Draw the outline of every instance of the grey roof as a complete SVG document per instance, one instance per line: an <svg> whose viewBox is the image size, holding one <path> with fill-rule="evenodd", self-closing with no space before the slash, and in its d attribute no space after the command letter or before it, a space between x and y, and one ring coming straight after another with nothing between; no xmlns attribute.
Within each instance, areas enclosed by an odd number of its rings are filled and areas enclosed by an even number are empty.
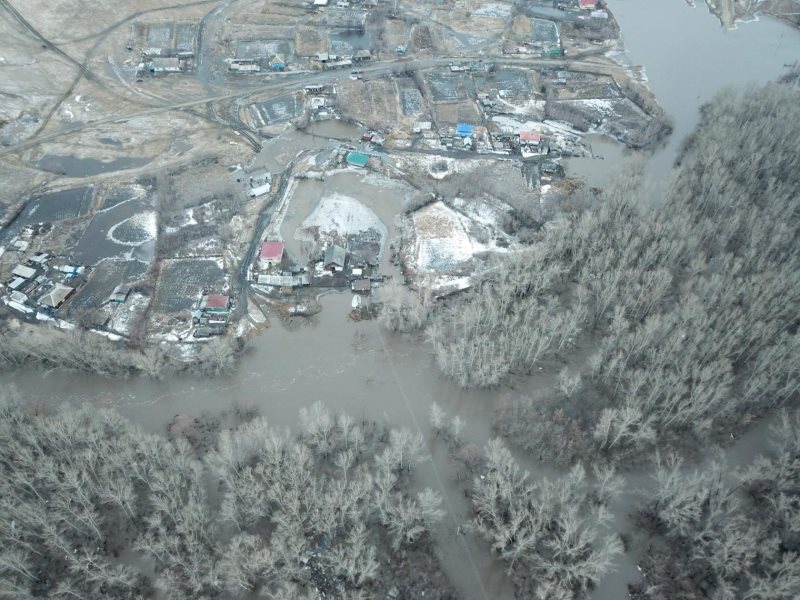
<svg viewBox="0 0 800 600"><path fill-rule="evenodd" d="M324 266L334 265L344 267L346 263L346 250L342 247L337 245L333 245L326 248L324 256Z"/></svg>
<svg viewBox="0 0 800 600"><path fill-rule="evenodd" d="M58 308L74 290L74 289L59 283L56 283L48 292L39 299L39 303L44 306L47 306L53 308Z"/></svg>

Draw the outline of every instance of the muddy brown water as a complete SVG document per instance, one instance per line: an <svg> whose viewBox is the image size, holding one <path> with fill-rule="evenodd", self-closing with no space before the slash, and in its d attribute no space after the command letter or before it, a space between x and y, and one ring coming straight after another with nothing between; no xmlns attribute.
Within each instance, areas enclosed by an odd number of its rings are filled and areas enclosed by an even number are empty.
<svg viewBox="0 0 800 600"><path fill-rule="evenodd" d="M211 380L179 377L157 382L141 379L114 381L80 374L24 369L2 374L2 382L14 383L25 396L52 402L83 402L112 407L150 431L162 432L176 414L218 413L237 405L254 406L276 426L295 427L299 408L320 400L333 410L423 431L433 459L417 468L414 485L441 490L449 514L435 533L443 565L465 599L502 599L514 597L503 567L494 561L485 544L456 533L468 516L468 506L448 464L444 443L433 439L427 425L430 402L436 400L449 414L458 414L466 421L464 440L482 444L490 438L493 410L513 396L545 385L540 377L516 381L515 387L489 391L463 391L441 376L422 337L383 333L374 322L348 322L351 294L335 293L322 297L323 311L303 327L289 332L274 318L271 327L256 338L235 375ZM666 176L681 141L697 122L699 106L727 83L774 80L800 53L800 33L768 17L726 32L704 8L691 9L678 0L608 0L619 20L632 62L646 65L652 89L676 123L675 135L651 160L649 169ZM301 151L331 148L330 139L355 139L358 128L330 120L313 126L314 135L292 132L266 143L255 164L279 172ZM577 159L568 163L592 184L625 164L628 158L605 139L593 140L593 151L605 159ZM626 555L592 595L595 600L618 600L627 596L626 585L639 577L635 556ZM767 420L738 441L728 454L733 464L743 464L765 448ZM628 474L628 494L613 507L619 532L628 528L627 515L636 499L633 489L647 485L648 473ZM554 472L517 455L535 478ZM375 211L391 230L391 215L380 210L380 196L375 195ZM320 191L311 183L305 202L313 209L313 196ZM368 184L349 182L344 176L344 187Z"/></svg>

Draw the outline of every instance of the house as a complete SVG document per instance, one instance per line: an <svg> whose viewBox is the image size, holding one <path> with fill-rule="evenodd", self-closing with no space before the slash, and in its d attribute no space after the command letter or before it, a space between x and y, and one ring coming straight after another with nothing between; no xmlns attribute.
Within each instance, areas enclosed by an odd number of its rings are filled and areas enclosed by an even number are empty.
<svg viewBox="0 0 800 600"><path fill-rule="evenodd" d="M271 241L266 241L262 243L258 261L260 269L265 270L281 263L285 247L283 242Z"/></svg>
<svg viewBox="0 0 800 600"><path fill-rule="evenodd" d="M585 10L594 10L597 6L597 0L579 0L579 5L580 9Z"/></svg>
<svg viewBox="0 0 800 600"><path fill-rule="evenodd" d="M362 168L366 166L369 160L369 156L366 154L358 152L349 152L346 157L346 162L350 165L360 167Z"/></svg>
<svg viewBox="0 0 800 600"><path fill-rule="evenodd" d="M226 295L216 294L209 294L203 296L201 300L200 307L200 311L217 312L216 313L229 311L231 302L230 297Z"/></svg>
<svg viewBox="0 0 800 600"><path fill-rule="evenodd" d="M131 286L127 284L118 284L114 289L109 297L109 301L113 303L122 303L126 302L131 290Z"/></svg>
<svg viewBox="0 0 800 600"><path fill-rule="evenodd" d="M43 295L38 301L40 305L54 309L59 308L70 295L75 291L74 288L59 283L55 283L50 290Z"/></svg>
<svg viewBox="0 0 800 600"><path fill-rule="evenodd" d="M325 90L325 86L322 84L311 84L313 85L308 85L304 87L304 92L311 94L317 94L321 93Z"/></svg>
<svg viewBox="0 0 800 600"><path fill-rule="evenodd" d="M459 123L456 129L456 135L459 137L471 137L473 134L473 126L469 124Z"/></svg>
<svg viewBox="0 0 800 600"><path fill-rule="evenodd" d="M19 264L12 270L12 275L25 279L30 279L34 278L37 272L37 271L33 268Z"/></svg>
<svg viewBox="0 0 800 600"><path fill-rule="evenodd" d="M370 51L367 49L363 49L358 51L353 55L352 60L355 62L361 62L371 60L372 56Z"/></svg>
<svg viewBox="0 0 800 600"><path fill-rule="evenodd" d="M269 62L269 68L275 71L283 71L286 67L286 60L283 56L283 54L277 54L271 58Z"/></svg>
<svg viewBox="0 0 800 600"><path fill-rule="evenodd" d="M539 146L541 142L542 137L541 133L537 132L527 131L521 131L519 135L519 141L521 145L535 146Z"/></svg>
<svg viewBox="0 0 800 600"><path fill-rule="evenodd" d="M336 271L340 271L344 269L346 265L346 260L347 252L343 247L336 245L332 245L327 247L324 254L323 265L326 270Z"/></svg>
<svg viewBox="0 0 800 600"><path fill-rule="evenodd" d="M431 131L432 127L432 122L423 121L421 122L416 122L412 128L413 133L421 133L424 131Z"/></svg>
<svg viewBox="0 0 800 600"><path fill-rule="evenodd" d="M366 278L362 278L353 281L351 285L352 291L358 293L369 293L371 289L371 283L370 279Z"/></svg>

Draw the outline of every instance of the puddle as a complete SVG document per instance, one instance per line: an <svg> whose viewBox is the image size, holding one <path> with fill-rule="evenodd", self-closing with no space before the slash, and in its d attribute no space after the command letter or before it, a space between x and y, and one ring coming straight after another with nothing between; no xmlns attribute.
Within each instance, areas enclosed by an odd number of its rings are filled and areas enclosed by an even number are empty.
<svg viewBox="0 0 800 600"><path fill-rule="evenodd" d="M138 157L128 157L111 160L106 162L92 158L79 158L71 156L63 156L47 154L37 161L36 167L45 171L69 177L86 177L141 167L149 163L151 159Z"/></svg>

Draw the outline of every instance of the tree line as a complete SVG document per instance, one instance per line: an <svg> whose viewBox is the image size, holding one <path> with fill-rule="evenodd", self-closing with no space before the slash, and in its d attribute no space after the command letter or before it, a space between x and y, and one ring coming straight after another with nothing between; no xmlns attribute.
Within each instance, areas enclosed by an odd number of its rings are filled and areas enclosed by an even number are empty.
<svg viewBox="0 0 800 600"><path fill-rule="evenodd" d="M567 462L581 456L631 456L660 442L690 443L722 427L734 429L796 397L800 380L800 341L795 308L800 300L800 268L797 239L800 222L800 174L796 144L800 130L800 111L796 91L782 84L726 90L702 110L702 123L684 145L670 187L663 198L651 198L638 177L627 177L601 194L593 206L542 232L540 240L524 253L498 261L465 299L440 312L427 329L439 367L462 386L496 386L512 374L567 368L548 392L514 402L500 413L498 428L523 446L545 453L561 448L554 458Z"/></svg>
<svg viewBox="0 0 800 600"><path fill-rule="evenodd" d="M319 403L300 411L299 433L278 430L259 416L216 434L208 449L192 446L192 436L178 435L173 439L145 433L109 409L65 406L51 415L23 408L6 388L0 401L0 537L0 597L81 599L162 597L171 599L239 597L316 598L320 594L343 598L369 598L395 587L400 597L418 597L427 589L435 590L434 599L455 597L433 554L429 531L443 515L439 494L429 489L411 493L409 483L414 465L426 457L421 435L332 414Z"/></svg>

